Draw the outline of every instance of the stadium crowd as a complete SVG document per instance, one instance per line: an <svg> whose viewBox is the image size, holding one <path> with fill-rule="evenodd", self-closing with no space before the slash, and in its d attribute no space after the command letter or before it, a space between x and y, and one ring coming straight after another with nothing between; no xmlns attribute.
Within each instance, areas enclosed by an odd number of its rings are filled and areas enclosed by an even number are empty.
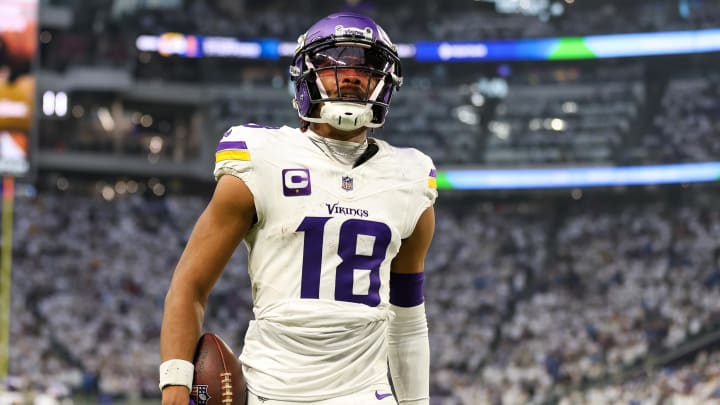
<svg viewBox="0 0 720 405"><path fill-rule="evenodd" d="M406 79L402 90L394 96L389 124L378 132L400 146L416 146L428 152L438 165L480 165L494 167L558 165L630 165L709 161L719 156L717 115L720 110L720 83L717 54L655 58L558 62L551 64L526 63L442 64L405 61ZM109 1L79 2L65 25L52 22L52 13L41 19L41 75L48 74L48 83L61 87L69 68L112 68L119 82L127 80L139 87L179 84L188 88L188 93L173 93L164 101L160 86L152 102L136 103L141 96L105 89L94 91L86 86L69 94L71 106L66 117L40 117L40 148L59 153L73 152L151 156L147 159L185 161L200 157L198 141L208 132L222 133L230 123L251 122L272 126L298 122L291 108L275 108L289 105L287 60L272 61L165 57L153 52L138 52L135 41L137 35L177 32L232 36L246 39L271 37L291 41L316 15L289 10L278 20L279 1L197 1L121 2ZM477 40L605 34L644 31L694 30L720 26L720 13L708 1L692 0L577 2L566 5L563 15L546 22L530 15L496 13L491 3L462 1L412 3L345 0L345 4L331 6L320 0L301 0L297 10L311 9L319 14L343 7L368 13L382 22L398 43L425 40ZM477 83L490 79L502 84L502 94L488 94ZM191 115L217 124L216 128L198 127L186 121ZM173 106L161 120L150 110L161 110L163 104ZM98 114L111 115L115 125L103 124ZM51 5L61 8L69 6L65 0L54 0ZM145 115L156 117L152 125L140 122ZM71 88L82 74L72 75L75 79L64 82ZM183 138L175 140L176 128L182 128ZM271 94L264 99L255 98L258 93ZM193 98L205 101L192 106ZM181 110L178 99L188 103Z"/></svg>
<svg viewBox="0 0 720 405"><path fill-rule="evenodd" d="M160 34L166 32L237 37L243 39L274 37L286 41L294 41L299 33L314 22L314 16L342 10L361 12L379 20L396 42L505 39L704 29L720 26L720 12L709 0L637 0L630 3L620 0L597 2L564 2L561 13L552 16L541 13L497 13L495 5L490 2L476 2L461 0L413 2L408 0L389 2L373 0L348 0L330 3L322 0L299 0L288 10L286 3L278 0L212 1L190 0L186 1L168 0L149 2L132 2L116 0L53 0L47 5L67 10L68 18L54 19L52 12L40 16L64 44L79 43L83 50L69 45L61 50L66 57L68 51L86 62L105 64L122 56L131 57L134 44L134 34ZM119 40L112 46L111 38ZM283 10L282 17L278 16L278 10Z"/></svg>
<svg viewBox="0 0 720 405"><path fill-rule="evenodd" d="M709 73L699 77L677 77L669 81L666 92L662 98L660 110L653 120L650 134L644 137L644 148L651 154L658 156L661 161L675 162L680 161L715 161L720 154L720 124L716 118L720 112L720 75Z"/></svg>
<svg viewBox="0 0 720 405"><path fill-rule="evenodd" d="M602 65L591 69L554 67L519 69L513 76L497 81L506 93L500 98L477 88L485 76L463 71L410 77L405 87L395 96L387 125L375 133L399 146L413 146L427 152L438 165L479 165L487 167L632 165L714 161L720 154L719 127L716 118L720 112L720 76L711 72L717 64L710 60L705 68L685 69L684 76L665 79L667 84L656 94L649 92L655 82L643 75L651 62L632 62ZM78 115L64 118L46 117L40 120L40 149L59 154L70 152L146 157L178 162L191 161L202 155L202 140L208 133L222 134L229 126L244 122L261 123L265 125L297 125L299 119L292 108L284 77L279 77L279 86L258 85L209 96L201 89L197 90L208 103L203 105L178 105L160 100L138 103L132 94L103 95L92 105L93 92L81 92L70 96ZM99 116L111 110L114 121L112 130L102 125ZM684 60L674 59L667 62L680 67ZM195 94L191 87L186 94L189 99Z"/></svg>
<svg viewBox="0 0 720 405"><path fill-rule="evenodd" d="M672 187L646 191L586 193L578 202L553 194L530 193L509 198L442 193L438 203L436 236L427 259L427 308L430 325L433 405L584 404L646 404L651 405L720 403L720 355L716 348L720 319L720 216L717 209L718 187ZM20 394L38 390L35 404L55 404L80 392L100 396L102 403L157 398L158 338L163 296L184 241L208 196L172 194L162 198L117 191L118 199L64 191L45 190L35 197L18 197L15 211L10 373L1 390ZM388 125L377 133L396 145L419 147L441 165L624 165L708 161L720 157L720 83L715 56L680 58L543 65L455 66L407 64L412 71L403 90L395 96ZM194 114L208 121L217 135L239 121L273 125L298 122L289 105L284 65L168 59L136 52L135 35L180 32L248 38L273 37L290 41L316 17L289 9L278 24L279 1L157 1L152 10L139 6L147 2L49 0L48 5L71 10L71 19L64 25L41 13L41 67L45 73L61 73L75 66L118 67L145 81L199 80L193 84L205 88L204 78L241 79L230 96L220 96L201 111L176 111L146 127L136 115L163 103L159 96L134 110L120 95L103 93L122 118L110 132L90 113L98 94L70 95L71 102L87 97L81 118L42 118L39 147L44 151L149 154L154 137L162 139L161 158L200 156L202 133L190 129L187 138L175 139L177 124ZM535 16L495 14L467 1L419 2L345 1L346 6L376 17L399 43L421 40L474 40L697 29L720 26L719 9L702 0L579 3L546 23ZM205 327L223 336L237 352L252 312L244 250L240 248L214 290ZM503 78L507 92L501 95L474 92L479 78ZM299 0L296 9L323 12L329 5L318 0Z"/></svg>
<svg viewBox="0 0 720 405"><path fill-rule="evenodd" d="M583 200L567 202L564 198L501 200L479 197L447 197L439 202L436 239L427 260L428 281L426 291L431 336L433 405L475 404L614 403L629 398L644 404L665 404L659 398L720 398L718 369L709 359L718 358L714 351L673 368L637 375L637 368L719 328L720 316L720 218L712 203L719 197L717 188L696 190L688 188L674 202L662 191L639 197L588 194ZM44 193L37 197L18 200L15 226L11 343L12 387L39 387L57 397L80 392L100 394L104 398L151 398L157 395L158 335L164 290L193 221L204 205L206 196L143 197L137 194L111 200L59 193ZM240 248L211 296L206 329L219 333L238 351L251 311L251 293L245 270L245 250ZM621 384L608 383L634 369L636 373Z"/></svg>

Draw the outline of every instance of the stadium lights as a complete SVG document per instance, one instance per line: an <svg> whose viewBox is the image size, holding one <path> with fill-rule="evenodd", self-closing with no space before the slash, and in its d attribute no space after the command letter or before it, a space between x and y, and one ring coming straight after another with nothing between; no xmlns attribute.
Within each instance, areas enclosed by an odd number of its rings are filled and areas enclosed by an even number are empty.
<svg viewBox="0 0 720 405"><path fill-rule="evenodd" d="M47 116L54 116L63 117L67 114L68 110L68 97L66 93L61 91L57 92L49 91L43 92L42 105L42 109L43 113Z"/></svg>
<svg viewBox="0 0 720 405"><path fill-rule="evenodd" d="M106 132L110 132L114 130L115 126L114 120L110 112L107 107L100 107L97 111L97 117L101 125Z"/></svg>
<svg viewBox="0 0 720 405"><path fill-rule="evenodd" d="M720 29L706 29L706 30L599 35L580 37L558 37L479 41L419 41L412 44L397 44L400 57L421 62L449 62L539 60L571 60L714 52L720 51ZM159 36L143 35L136 38L136 48L140 51L138 57L141 63L151 62L148 52L156 52L162 56L178 56L184 58L199 58L208 57L275 60L293 55L297 44L293 42L284 42L277 39L266 39L254 41L244 41L230 37L208 37L197 35L167 33Z"/></svg>
<svg viewBox="0 0 720 405"><path fill-rule="evenodd" d="M518 189L535 189L630 186L669 184L685 184L701 182L720 182L720 161L714 162L618 167L592 167L529 169L516 169L438 170L437 185L439 189L483 190Z"/></svg>
<svg viewBox="0 0 720 405"><path fill-rule="evenodd" d="M572 101L567 101L562 104L562 111L567 114L574 114L578 112L578 105L576 102Z"/></svg>
<svg viewBox="0 0 720 405"><path fill-rule="evenodd" d="M501 140L506 140L510 138L511 132L511 126L508 122L502 121L490 121L488 125L488 130L497 138Z"/></svg>
<svg viewBox="0 0 720 405"><path fill-rule="evenodd" d="M479 119L478 115L475 111L474 107L470 105L463 105L455 108L453 112L457 119L461 122L467 125L473 126L479 124Z"/></svg>
<svg viewBox="0 0 720 405"><path fill-rule="evenodd" d="M547 0L476 0L490 3L494 3L496 12L506 14L519 14L531 16L538 16L542 21L549 19L550 16L559 16L563 14L565 10L565 6L559 1L551 2ZM565 3L572 4L574 0L565 0Z"/></svg>

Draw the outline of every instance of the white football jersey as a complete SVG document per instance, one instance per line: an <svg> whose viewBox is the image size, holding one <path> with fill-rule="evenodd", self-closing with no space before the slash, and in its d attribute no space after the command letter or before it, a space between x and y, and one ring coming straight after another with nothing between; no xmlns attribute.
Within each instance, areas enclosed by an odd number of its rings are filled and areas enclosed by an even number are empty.
<svg viewBox="0 0 720 405"><path fill-rule="evenodd" d="M387 324L391 314L389 307L389 279L391 262L399 250L401 240L410 236L422 212L434 203L436 196L436 172L429 157L412 148L396 148L383 141L374 139L380 150L366 162L354 168L342 165L328 157L300 130L288 127L270 128L250 124L231 128L220 141L216 155L215 178L229 174L244 180L254 196L257 221L245 238L249 253L248 270L252 286L255 318L250 324L240 358L249 390L260 396L279 400L315 401L347 394L373 386L387 387Z"/></svg>

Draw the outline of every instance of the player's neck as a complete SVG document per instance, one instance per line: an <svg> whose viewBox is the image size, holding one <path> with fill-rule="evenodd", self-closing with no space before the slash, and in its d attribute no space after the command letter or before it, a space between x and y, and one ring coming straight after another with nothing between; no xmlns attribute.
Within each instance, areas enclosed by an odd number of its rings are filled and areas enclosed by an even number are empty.
<svg viewBox="0 0 720 405"><path fill-rule="evenodd" d="M331 139L360 143L366 142L367 137L367 128L364 127L353 131L342 131L324 123L311 123L310 128L313 132L319 136Z"/></svg>

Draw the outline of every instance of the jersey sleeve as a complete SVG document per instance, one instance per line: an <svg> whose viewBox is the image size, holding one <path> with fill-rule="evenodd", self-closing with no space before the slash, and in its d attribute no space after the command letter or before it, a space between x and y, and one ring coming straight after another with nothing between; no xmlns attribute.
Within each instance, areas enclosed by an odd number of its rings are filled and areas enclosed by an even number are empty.
<svg viewBox="0 0 720 405"><path fill-rule="evenodd" d="M411 162L408 162L408 166L412 168L412 177L416 179L413 183L412 197L410 203L409 216L406 222L409 226L403 233L402 237L405 238L410 236L414 230L418 220L424 211L429 207L433 206L438 196L437 187L437 171L430 157L415 149L409 149L412 151Z"/></svg>
<svg viewBox="0 0 720 405"><path fill-rule="evenodd" d="M253 154L249 145L252 145L257 137L252 128L240 126L236 126L227 130L218 144L215 155L215 165L213 174L216 181L224 175L228 174L241 179L247 184L251 191L255 188L257 182L254 167Z"/></svg>

